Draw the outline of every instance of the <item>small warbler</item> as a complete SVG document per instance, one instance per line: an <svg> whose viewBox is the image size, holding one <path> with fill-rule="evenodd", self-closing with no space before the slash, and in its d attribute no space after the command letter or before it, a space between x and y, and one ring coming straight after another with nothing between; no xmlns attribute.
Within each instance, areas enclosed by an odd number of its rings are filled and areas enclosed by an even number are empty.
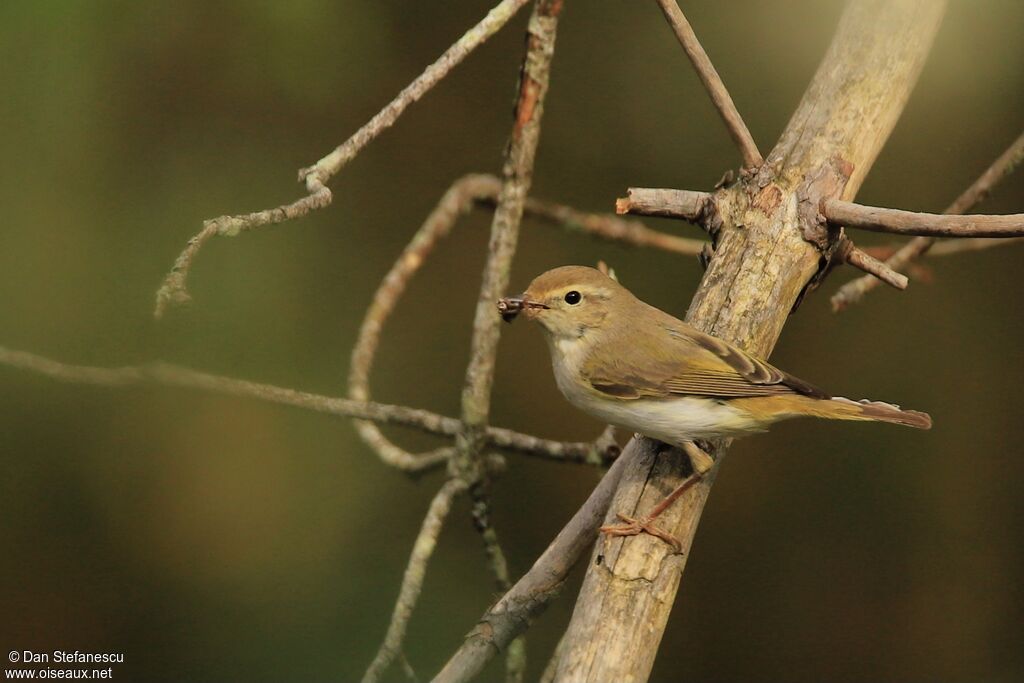
<svg viewBox="0 0 1024 683"><path fill-rule="evenodd" d="M652 524L653 519L712 467L712 458L694 445L693 440L732 437L762 431L776 421L803 416L845 420L878 421L929 429L932 421L926 413L904 410L890 404L833 397L816 387L789 374L638 299L622 285L594 268L564 265L537 276L521 296L500 299L497 309L508 323L520 313L541 325L549 346L557 386L570 403L605 422L683 448L691 458L694 474L643 519L620 516L626 523L601 529L611 535L630 535L647 531L678 547L676 540Z"/></svg>

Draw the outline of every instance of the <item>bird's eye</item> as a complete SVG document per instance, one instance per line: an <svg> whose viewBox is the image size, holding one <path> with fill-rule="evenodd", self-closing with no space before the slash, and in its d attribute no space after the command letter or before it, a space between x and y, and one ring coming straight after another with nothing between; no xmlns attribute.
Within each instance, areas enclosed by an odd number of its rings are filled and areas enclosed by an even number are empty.
<svg viewBox="0 0 1024 683"><path fill-rule="evenodd" d="M577 304L582 300L582 295L577 290L573 290L566 293L564 297L567 304L573 305Z"/></svg>

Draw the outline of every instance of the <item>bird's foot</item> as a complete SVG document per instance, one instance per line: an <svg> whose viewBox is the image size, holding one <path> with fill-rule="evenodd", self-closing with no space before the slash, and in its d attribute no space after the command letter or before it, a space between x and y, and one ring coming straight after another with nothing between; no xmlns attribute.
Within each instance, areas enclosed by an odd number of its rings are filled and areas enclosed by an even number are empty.
<svg viewBox="0 0 1024 683"><path fill-rule="evenodd" d="M646 533L660 539L674 548L675 552L681 552L682 547L679 540L653 523L654 517L649 516L637 518L630 517L621 513L617 513L618 518L624 523L612 525L602 526L600 532L609 536L631 536Z"/></svg>

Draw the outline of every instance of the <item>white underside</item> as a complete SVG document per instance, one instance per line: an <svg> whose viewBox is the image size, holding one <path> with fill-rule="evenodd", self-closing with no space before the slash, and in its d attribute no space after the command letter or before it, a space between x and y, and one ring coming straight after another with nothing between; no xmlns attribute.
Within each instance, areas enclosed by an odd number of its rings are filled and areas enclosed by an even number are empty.
<svg viewBox="0 0 1024 683"><path fill-rule="evenodd" d="M749 412L720 401L706 398L683 396L661 399L619 399L597 395L578 377L576 370L581 349L579 343L560 340L556 342L562 361L553 353L556 381L563 395L576 407L601 420L630 431L637 432L677 446L692 440L724 437L764 430L764 426L755 420Z"/></svg>

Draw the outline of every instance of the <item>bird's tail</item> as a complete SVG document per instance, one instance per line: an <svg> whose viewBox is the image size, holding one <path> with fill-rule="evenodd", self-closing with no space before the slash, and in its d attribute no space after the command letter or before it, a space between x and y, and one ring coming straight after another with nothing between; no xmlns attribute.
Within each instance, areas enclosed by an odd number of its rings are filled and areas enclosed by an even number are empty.
<svg viewBox="0 0 1024 683"><path fill-rule="evenodd" d="M931 417L927 413L910 410L903 410L899 406L887 403L864 400L856 401L840 397L836 397L828 400L814 400L814 405L808 406L808 412L814 416L833 419L878 421L909 426L920 429L930 429L932 425Z"/></svg>
<svg viewBox="0 0 1024 683"><path fill-rule="evenodd" d="M749 411L760 421L767 423L794 417L807 416L831 419L887 422L922 429L929 429L933 422L927 413L902 409L895 405L882 402L864 401L854 401L840 397L824 399L795 394L787 396L758 397L741 399L735 399L732 403Z"/></svg>

